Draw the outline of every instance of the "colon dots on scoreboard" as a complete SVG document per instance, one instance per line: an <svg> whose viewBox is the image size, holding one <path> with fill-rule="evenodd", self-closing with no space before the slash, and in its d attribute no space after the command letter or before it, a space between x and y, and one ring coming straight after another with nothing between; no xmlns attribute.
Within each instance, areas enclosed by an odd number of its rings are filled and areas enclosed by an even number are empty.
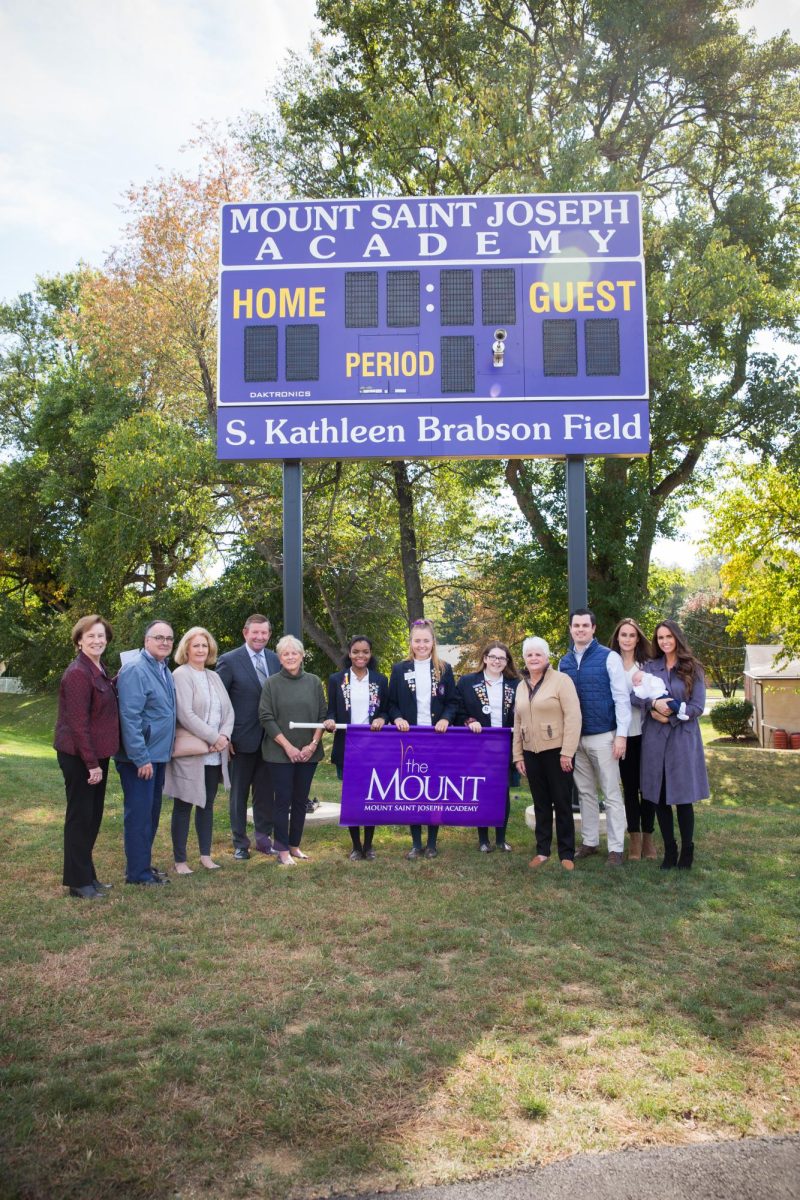
<svg viewBox="0 0 800 1200"><path fill-rule="evenodd" d="M437 297L435 285L427 283L424 294L418 269L385 270L385 329L420 329L423 294L427 313L437 310L440 328L467 327L475 325L475 294L478 271L471 268L441 268ZM579 321L574 318L546 318L541 321L541 363L544 377L576 376L579 371ZM442 394L474 394L476 385L475 335L441 333L439 343L440 390ZM480 322L483 327L514 327L518 321L515 269L511 267L480 269ZM344 275L344 328L369 330L380 328L380 272L376 270L352 270ZM619 321L615 318L586 318L581 321L586 376L614 376L620 374ZM309 323L284 325L283 377L287 382L318 381L320 366L319 324ZM244 330L244 381L267 382L279 380L279 325L247 325Z"/></svg>

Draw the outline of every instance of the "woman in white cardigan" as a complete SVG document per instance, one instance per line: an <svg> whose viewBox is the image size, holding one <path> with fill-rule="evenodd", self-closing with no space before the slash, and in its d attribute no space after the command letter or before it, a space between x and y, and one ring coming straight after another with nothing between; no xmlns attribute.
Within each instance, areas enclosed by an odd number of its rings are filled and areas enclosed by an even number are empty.
<svg viewBox="0 0 800 1200"><path fill-rule="evenodd" d="M207 870L219 867L211 857L214 799L221 780L227 789L230 785L228 770L230 738L234 722L234 713L227 691L216 673L207 669L216 662L218 651L217 643L210 633L202 627L193 627L184 634L175 653L176 669L173 673L176 696L176 734L172 757L166 768L164 792L174 799L171 828L176 873L186 875L193 873L187 863L187 843L192 811L200 849L200 862Z"/></svg>

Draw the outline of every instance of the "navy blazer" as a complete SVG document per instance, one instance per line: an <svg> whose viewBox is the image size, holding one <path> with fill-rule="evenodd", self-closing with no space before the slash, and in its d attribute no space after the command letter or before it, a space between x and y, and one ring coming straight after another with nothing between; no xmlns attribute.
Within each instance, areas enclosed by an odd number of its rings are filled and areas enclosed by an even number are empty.
<svg viewBox="0 0 800 1200"><path fill-rule="evenodd" d="M409 686L406 676L408 672L413 680L414 664L412 660L405 660L392 666L389 684L389 719L393 722L399 717L403 718L411 725L417 725L417 704L415 691ZM441 719L445 719L451 724L455 723L459 709L459 704L453 672L449 664L444 663L441 677L438 681L432 680L436 689L431 698L431 719L433 726Z"/></svg>
<svg viewBox="0 0 800 1200"><path fill-rule="evenodd" d="M457 689L460 704L459 724L464 725L468 719L477 721L484 727L491 727L491 714L482 712L483 708L488 702L488 696L484 697L479 694L484 680L483 670L465 675L458 680ZM502 727L514 728L515 694L520 679L508 679L503 677L503 698Z"/></svg>
<svg viewBox="0 0 800 1200"><path fill-rule="evenodd" d="M168 668L163 673L155 660L142 649L138 657L122 666L116 680L120 721L121 745L116 757L116 762L131 762L138 768L150 763L167 763L172 755L176 720L176 700L173 680Z"/></svg>
<svg viewBox="0 0 800 1200"><path fill-rule="evenodd" d="M347 682L350 672L349 668L330 675L328 682L328 705L327 718L338 723L350 724L350 703ZM388 680L384 675L370 668L368 672L370 688L369 715L370 722L378 716L388 721ZM336 730L331 755L331 762L337 765L343 765L344 755L345 730Z"/></svg>
<svg viewBox="0 0 800 1200"><path fill-rule="evenodd" d="M234 724L231 739L235 752L256 753L261 747L264 732L258 715L263 685L253 665L249 650L245 644L220 656L216 665L217 672L228 692L234 711ZM272 676L280 671L280 663L277 656L272 650L264 649L267 675Z"/></svg>

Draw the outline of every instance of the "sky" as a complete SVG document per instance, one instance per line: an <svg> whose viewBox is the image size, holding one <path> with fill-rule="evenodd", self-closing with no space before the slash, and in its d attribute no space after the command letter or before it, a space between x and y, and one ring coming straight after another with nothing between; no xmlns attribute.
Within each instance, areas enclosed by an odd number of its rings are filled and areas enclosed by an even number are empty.
<svg viewBox="0 0 800 1200"><path fill-rule="evenodd" d="M315 21L313 0L0 0L0 44L3 48L0 101L0 299L10 300L33 285L36 275L65 272L81 261L101 267L123 224L121 206L126 188L191 161L181 152L201 120L234 120L242 110L261 108L289 50L301 52L307 47ZM794 35L800 38L800 7L785 0L760 0L743 18L764 38L794 23Z"/></svg>
<svg viewBox="0 0 800 1200"><path fill-rule="evenodd" d="M9 300L32 286L37 275L68 271L80 261L101 267L123 224L121 206L126 188L193 161L181 152L201 121L235 119L242 110L261 108L289 50L304 51L313 27L314 0L0 0L0 45L3 49L0 76L0 299Z"/></svg>
<svg viewBox="0 0 800 1200"><path fill-rule="evenodd" d="M124 192L166 170L191 167L191 156L182 151L201 121L232 121L244 110L262 108L289 51L304 52L314 27L315 0L0 0L0 45L3 49L0 77L0 300L9 300L32 287L37 275L67 272L81 262L100 268L123 227ZM788 27L800 39L800 12L796 0L759 0L742 17L763 39Z"/></svg>

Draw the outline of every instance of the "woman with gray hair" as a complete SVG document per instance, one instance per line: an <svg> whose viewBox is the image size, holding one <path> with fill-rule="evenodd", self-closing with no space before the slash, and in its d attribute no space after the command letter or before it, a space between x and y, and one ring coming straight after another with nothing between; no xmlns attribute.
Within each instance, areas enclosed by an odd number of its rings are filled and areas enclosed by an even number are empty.
<svg viewBox="0 0 800 1200"><path fill-rule="evenodd" d="M533 801L537 852L528 865L536 870L548 861L551 851L554 812L559 856L563 869L574 870L575 838L571 801L571 773L581 731L581 710L575 686L569 677L551 668L549 644L540 637L529 637L524 640L522 651L526 669L516 692L512 757L520 773L527 777Z"/></svg>
<svg viewBox="0 0 800 1200"><path fill-rule="evenodd" d="M264 685L259 706L259 719L265 730L262 753L270 768L270 775L274 788L274 844L281 865L294 866L294 860L309 858L300 848L310 788L318 762L324 757L321 748L322 728L291 728L291 724L320 725L326 720L327 704L321 681L318 677L303 670L304 646L297 638L287 634L277 642L276 651L281 667L279 672L268 677Z"/></svg>

